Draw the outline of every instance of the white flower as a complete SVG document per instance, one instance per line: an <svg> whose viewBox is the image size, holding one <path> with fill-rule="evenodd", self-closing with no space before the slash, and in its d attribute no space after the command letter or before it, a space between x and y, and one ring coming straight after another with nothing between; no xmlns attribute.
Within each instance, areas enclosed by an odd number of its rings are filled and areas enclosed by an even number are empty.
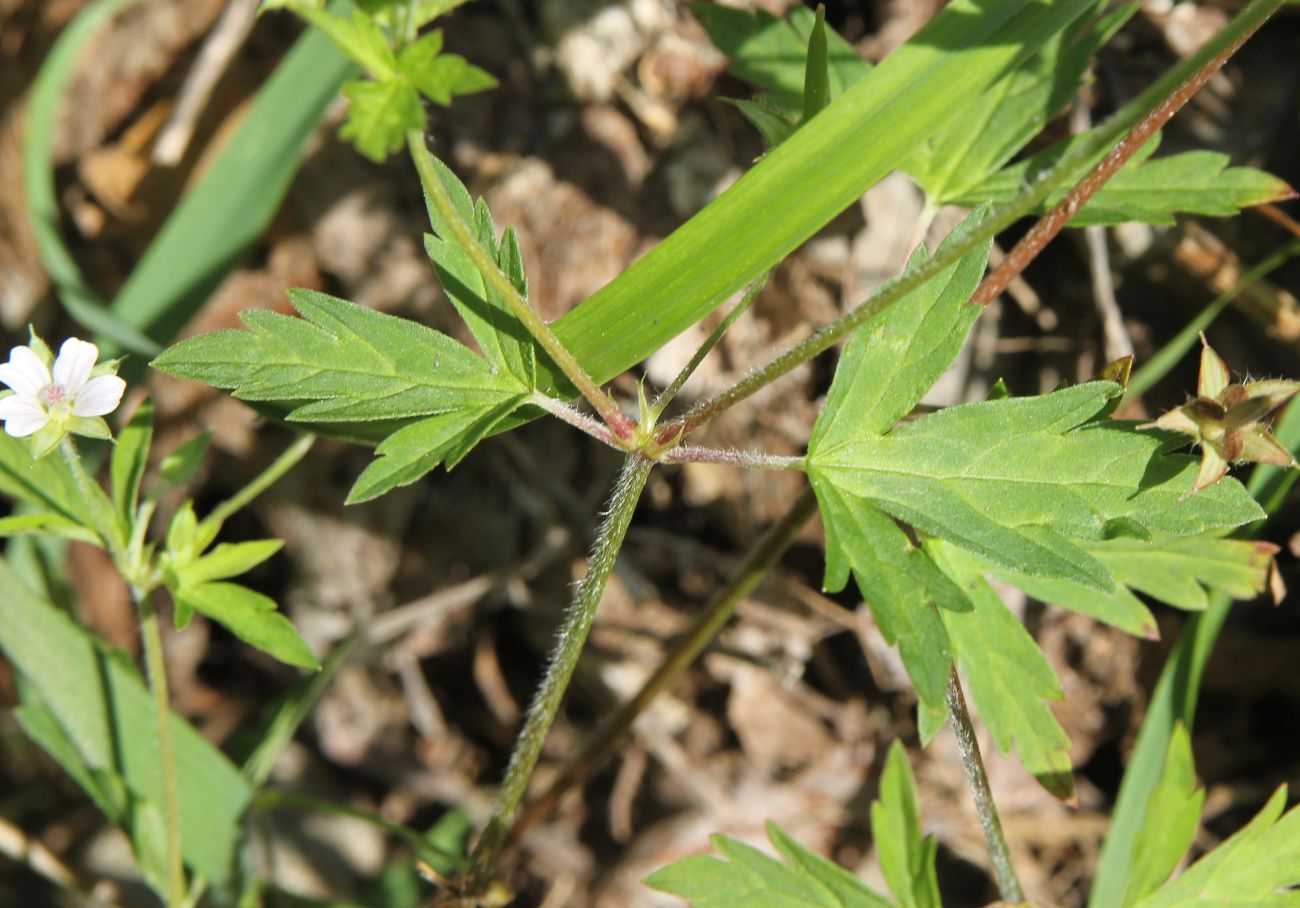
<svg viewBox="0 0 1300 908"><path fill-rule="evenodd" d="M6 433L14 437L28 437L53 421L64 426L76 419L100 417L112 412L119 404L126 386L122 379L112 374L91 375L99 355L96 344L69 337L62 345L51 369L48 364L48 350L40 343L36 350L31 346L19 346L11 349L9 361L0 365L0 382L12 389L13 394L0 399L0 415ZM74 423L68 430L77 430Z"/></svg>

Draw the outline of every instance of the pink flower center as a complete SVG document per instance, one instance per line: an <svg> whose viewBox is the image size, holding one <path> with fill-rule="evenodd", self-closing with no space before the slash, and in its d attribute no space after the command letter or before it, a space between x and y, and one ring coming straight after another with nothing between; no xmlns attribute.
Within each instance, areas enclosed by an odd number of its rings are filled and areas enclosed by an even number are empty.
<svg viewBox="0 0 1300 908"><path fill-rule="evenodd" d="M50 408L66 401L68 397L67 390L61 385L52 383L40 389L37 394L38 400L46 406Z"/></svg>

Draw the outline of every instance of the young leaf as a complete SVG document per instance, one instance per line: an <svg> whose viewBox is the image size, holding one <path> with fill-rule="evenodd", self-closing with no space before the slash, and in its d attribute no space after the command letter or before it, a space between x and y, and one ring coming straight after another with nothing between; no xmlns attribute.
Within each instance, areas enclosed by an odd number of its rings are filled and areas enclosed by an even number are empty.
<svg viewBox="0 0 1300 908"><path fill-rule="evenodd" d="M240 315L252 331L227 330L188 339L164 352L153 364L162 371L233 390L237 398L253 401L292 402L289 420L367 421L420 416L497 406L518 396L524 390L513 376L496 372L481 358L452 339L416 323L377 312L314 291L291 290L290 297L302 320L263 310L246 311Z"/></svg>
<svg viewBox="0 0 1300 908"><path fill-rule="evenodd" d="M1064 801L1075 797L1068 737L1044 701L1064 699L1059 682L1036 643L979 573L978 564L954 546L936 542L928 547L942 568L964 587L975 607L970 612L940 612L954 645L957 661L975 707L1000 751L1007 754L1014 744L1020 762L1049 793Z"/></svg>
<svg viewBox="0 0 1300 908"><path fill-rule="evenodd" d="M218 545L211 553L179 565L174 571L177 584L180 590L208 582L242 575L271 557L283 547L282 540L270 539L239 543Z"/></svg>
<svg viewBox="0 0 1300 908"><path fill-rule="evenodd" d="M802 121L807 122L830 103L830 78L827 33L824 18L824 8L820 5L815 12L815 21L808 38L804 79Z"/></svg>
<svg viewBox="0 0 1300 908"><path fill-rule="evenodd" d="M1249 824L1168 884L1137 902L1137 908L1210 908L1214 906L1250 906L1254 908L1282 908L1300 903L1300 894L1295 891L1300 885L1300 809L1293 809L1282 815L1287 799L1286 786L1281 786Z"/></svg>
<svg viewBox="0 0 1300 908"><path fill-rule="evenodd" d="M422 128L424 116L417 90L410 80L401 75L381 81L355 80L343 84L342 91L350 102L346 121L339 129L339 138L352 142L360 153L376 163L384 162L389 154L400 149L409 130Z"/></svg>
<svg viewBox="0 0 1300 908"><path fill-rule="evenodd" d="M472 332L484 355L491 363L515 376L527 389L536 387L536 346L528 332L496 292L487 287L468 253L452 240L450 229L432 204L425 204L434 233L425 237L426 250L436 269L447 295ZM527 299L527 284L521 252L514 230L507 229L498 248L494 227L486 206L481 199L476 202L452 171L435 156L433 162L436 171L462 218L476 227L480 243L493 257L523 297Z"/></svg>
<svg viewBox="0 0 1300 908"><path fill-rule="evenodd" d="M927 727L938 728L948 716L945 697L952 660L952 645L934 603L956 610L971 608L964 592L937 568L926 553L915 546L894 521L865 499L845 494L833 485L814 478L813 482L827 537L827 589L842 589L851 567L859 588L887 642L899 647L901 658L916 689L922 714L928 714Z"/></svg>
<svg viewBox="0 0 1300 908"><path fill-rule="evenodd" d="M905 748L896 739L890 746L880 784L880 799L871 805L872 836L883 873L895 897L903 908L941 908L935 864L937 842L933 835L923 837L914 779L908 762Z"/></svg>
<svg viewBox="0 0 1300 908"><path fill-rule="evenodd" d="M290 621L277 611L275 602L269 598L239 585L225 582L210 582L171 590L178 602L185 602L187 607L206 615L224 626L242 640L287 664L309 669L319 669L320 665L308 646L298 635Z"/></svg>
<svg viewBox="0 0 1300 908"><path fill-rule="evenodd" d="M26 442L0 432L0 492L25 503L38 511L57 513L71 522L86 527L93 527L85 499L67 465L61 457L48 457L35 461Z"/></svg>
<svg viewBox="0 0 1300 908"><path fill-rule="evenodd" d="M1106 566L1069 538L1099 540L1120 532L1188 536L1260 519L1262 511L1239 484L1222 483L1189 498L1198 468L1191 457L1163 455L1169 441L1125 423L1091 420L1122 390L1112 382L1094 381L1039 397L998 400L956 406L922 418L880 436L866 431L840 443L809 448L810 473L872 503L921 531L956 543L991 563L1032 575L1070 579L1107 592L1115 588ZM852 423L853 412L842 415Z"/></svg>
<svg viewBox="0 0 1300 908"><path fill-rule="evenodd" d="M174 485L184 484L194 475L206 454L213 432L209 430L204 430L181 444L159 463L159 474L168 482Z"/></svg>
<svg viewBox="0 0 1300 908"><path fill-rule="evenodd" d="M397 60L398 68L424 96L441 105L450 105L454 96L474 93L496 87L497 81L491 74L470 64L466 59L458 55L441 53L443 39L441 30L436 30L423 36L400 50Z"/></svg>
<svg viewBox="0 0 1300 908"><path fill-rule="evenodd" d="M689 857L652 873L644 882L652 888L687 899L694 908L890 908L890 902L861 883L845 870L801 847L772 824L768 824L768 836L787 862L783 864L747 845L721 835L711 837L714 847L726 860L700 855Z"/></svg>
<svg viewBox="0 0 1300 908"><path fill-rule="evenodd" d="M54 535L95 545L99 545L99 536L93 531L61 514L49 512L39 512L7 516L0 519L0 538L30 533Z"/></svg>
<svg viewBox="0 0 1300 908"><path fill-rule="evenodd" d="M384 33L371 16L357 9L350 18L343 18L302 0L290 0L283 4L308 22L312 27L328 36L344 54L362 66L378 80L385 81L393 78L397 69L397 60Z"/></svg>
<svg viewBox="0 0 1300 908"><path fill-rule="evenodd" d="M147 463L152 437L154 412L152 402L144 401L136 410L128 424L121 432L111 453L110 472L112 498L123 534L128 535L135 520L141 483Z"/></svg>
<svg viewBox="0 0 1300 908"><path fill-rule="evenodd" d="M1171 737L1161 780L1152 792L1148 804L1144 827L1138 834L1134 843L1132 871L1123 902L1124 906L1132 905L1159 886L1172 874L1190 846L1197 830L1205 797L1204 789L1197 789L1190 739L1185 726L1178 722Z"/></svg>

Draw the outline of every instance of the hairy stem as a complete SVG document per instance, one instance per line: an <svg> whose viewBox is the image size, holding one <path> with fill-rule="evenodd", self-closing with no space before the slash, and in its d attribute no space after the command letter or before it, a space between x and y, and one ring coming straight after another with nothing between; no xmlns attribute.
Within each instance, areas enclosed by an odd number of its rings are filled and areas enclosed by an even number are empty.
<svg viewBox="0 0 1300 908"><path fill-rule="evenodd" d="M658 438L663 444L705 423L773 381L835 345L853 331L939 274L1043 202L1055 189L1077 178L1095 157L1119 141L1147 117L1180 93L1186 83L1207 67L1216 68L1283 4L1284 0L1255 0L1194 54L1173 67L1153 85L1111 117L1091 135L1009 201L992 209L978 227L961 239L948 244L920 266L881 286L872 297L813 334L730 388L696 406L681 417L660 426Z"/></svg>
<svg viewBox="0 0 1300 908"><path fill-rule="evenodd" d="M528 402L533 404L592 437L612 447L622 449L606 425L581 412L565 402L538 391L534 391Z"/></svg>
<svg viewBox="0 0 1300 908"><path fill-rule="evenodd" d="M144 646L148 681L153 700L163 798L163 804L168 893L168 904L174 908L183 905L186 897L183 864L179 796L171 731L171 715L168 686L159 617L151 594L132 585L132 596L138 611L141 635Z"/></svg>
<svg viewBox="0 0 1300 908"><path fill-rule="evenodd" d="M604 520L599 527L586 574L577 588L574 600L566 615L543 680L535 696L516 744L488 824L475 847L470 872L470 891L485 892L492 883L497 858L513 823L540 755L544 741L554 720L587 638L593 618L653 463L637 452L628 454L610 497Z"/></svg>
<svg viewBox="0 0 1300 908"><path fill-rule="evenodd" d="M420 130L411 130L407 136L407 144L429 201L447 224L454 240L469 256L482 277L502 299L532 337L543 349L566 377L590 403L618 439L630 439L635 431L635 424L598 385L551 329L522 297L511 281L482 246L456 208L452 199L438 175Z"/></svg>
<svg viewBox="0 0 1300 908"><path fill-rule="evenodd" d="M608 759L618 742L641 713L691 665L718 635L733 615L739 603L749 596L794 541L816 509L815 499L810 489L805 489L787 515L769 529L753 547L726 586L716 593L690 627L673 645L656 670L643 684L639 691L604 721L541 796L528 804L510 833L509 840L512 844L530 827L550 812L568 790L582 783L588 775Z"/></svg>
<svg viewBox="0 0 1300 908"><path fill-rule="evenodd" d="M658 459L665 463L701 462L748 468L806 471L806 458L802 456L785 456L733 449L719 449L696 446L680 445L665 451Z"/></svg>
<svg viewBox="0 0 1300 908"><path fill-rule="evenodd" d="M1012 863L1009 849L992 795L975 732L955 666L951 669L946 698L957 740L959 751L994 868L1002 901L1008 904L1024 904L1025 898Z"/></svg>
<svg viewBox="0 0 1300 908"><path fill-rule="evenodd" d="M90 511L90 515L106 547L121 570L126 571L126 543L116 515L102 489L87 472L71 435L66 435L60 443L60 451Z"/></svg>
<svg viewBox="0 0 1300 908"><path fill-rule="evenodd" d="M204 519L203 524L220 523L244 507L277 481L304 457L316 440L316 436L307 434L300 437L261 473L229 499L222 502Z"/></svg>

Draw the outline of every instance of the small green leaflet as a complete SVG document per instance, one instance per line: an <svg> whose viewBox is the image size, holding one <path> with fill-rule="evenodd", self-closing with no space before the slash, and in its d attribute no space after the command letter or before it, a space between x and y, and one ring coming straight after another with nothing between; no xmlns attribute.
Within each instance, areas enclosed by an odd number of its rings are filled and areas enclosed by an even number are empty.
<svg viewBox="0 0 1300 908"><path fill-rule="evenodd" d="M1007 754L1014 745L1020 762L1049 793L1062 800L1072 800L1074 792L1068 737L1045 702L1063 700L1063 693L1054 672L1036 643L979 573L979 563L954 546L936 542L926 546L944 570L964 587L975 608L965 613L940 612L954 646L957 661L972 701L1000 751Z"/></svg>
<svg viewBox="0 0 1300 908"><path fill-rule="evenodd" d="M400 429L379 448L380 460L365 473L350 500L364 500L418 479L449 455L452 464L524 398L528 390L511 372L489 363L455 340L414 322L383 314L311 290L290 290L290 298L302 319L262 310L246 311L240 315L251 331L226 330L186 340L165 352L153 364L162 371L232 390L238 399L289 404L289 421L365 422L416 417L426 418ZM430 432L441 440L436 450L430 445ZM458 427L459 435L446 435L449 426Z"/></svg>
<svg viewBox="0 0 1300 908"><path fill-rule="evenodd" d="M1150 157L1159 145L1158 135L1101 188L1071 221L1071 226L1112 225L1133 221L1169 225L1175 223L1175 215L1231 216L1244 208L1295 197L1294 190L1280 178L1254 168L1229 166L1229 158L1222 153L1202 150L1185 152L1158 158ZM1026 183L1058 161L1081 136L1058 143L999 171L954 199L956 204L997 203L1011 198ZM1039 209L1042 213L1060 201L1067 190L1062 189L1049 196Z"/></svg>
<svg viewBox="0 0 1300 908"><path fill-rule="evenodd" d="M1197 829L1205 797L1205 790L1197 788L1190 740L1185 726L1180 722L1175 725L1170 739L1162 776L1150 795L1144 825L1134 841L1132 870L1123 902L1128 907L1156 889L1172 874L1192 843Z"/></svg>
<svg viewBox="0 0 1300 908"><path fill-rule="evenodd" d="M941 908L936 869L937 840L932 834L923 836L915 783L903 745L897 739L891 743L880 783L880 798L871 805L872 836L883 875L902 908Z"/></svg>
<svg viewBox="0 0 1300 908"><path fill-rule="evenodd" d="M128 538L134 524L142 480L146 467L152 438L154 409L151 401L145 401L138 406L131 419L119 434L110 456L110 486L115 510L123 536Z"/></svg>
<svg viewBox="0 0 1300 908"><path fill-rule="evenodd" d="M895 904L869 889L844 869L802 847L773 824L767 823L768 836L785 863L776 860L751 846L721 835L711 837L712 845L725 860L705 855L688 857L651 874L644 882L652 888L688 899L693 908L890 908Z"/></svg>
<svg viewBox="0 0 1300 908"><path fill-rule="evenodd" d="M329 37L342 52L367 70L371 78L348 81L341 89L350 102L347 119L340 131L340 137L353 143L360 153L379 164L403 145L408 130L422 129L425 123L421 95L438 104L449 105L454 96L479 92L496 86L496 79L458 55L442 53L443 37L441 30L429 32L394 52L391 39L380 23L395 27L389 15L388 4L364 4L347 19L333 14L310 0L279 0L263 4L262 10L279 7L290 9ZM425 0L414 13L419 25L460 4L446 0L432 3Z"/></svg>
<svg viewBox="0 0 1300 908"><path fill-rule="evenodd" d="M484 355L493 365L512 374L527 388L536 388L536 346L527 331L496 292L486 285L469 255L451 237L450 230L433 205L425 203L434 233L425 237L426 250L435 267L447 295L472 332ZM514 229L506 228L499 246L490 214L483 199L474 200L464 185L442 161L433 156L433 165L462 218L475 229L479 241L526 300L528 290L521 250Z"/></svg>
<svg viewBox="0 0 1300 908"><path fill-rule="evenodd" d="M1115 588L1107 567L1074 540L1120 536L1188 536L1239 525L1265 516L1238 482L1231 479L1191 496L1197 461L1185 455L1165 455L1170 440L1127 423L1094 420L1123 390L1113 382L1095 381L1038 397L1008 399L955 406L879 435L867 431L850 440L810 449L810 472L848 492L868 499L893 516L926 533L958 544L993 564L1036 576L1066 578L1107 592Z"/></svg>
<svg viewBox="0 0 1300 908"><path fill-rule="evenodd" d="M1300 810L1295 808L1283 814L1287 799L1287 789L1283 784L1249 824L1162 888L1136 902L1136 908L1220 908L1224 906L1249 906L1253 908L1292 908L1300 904Z"/></svg>

